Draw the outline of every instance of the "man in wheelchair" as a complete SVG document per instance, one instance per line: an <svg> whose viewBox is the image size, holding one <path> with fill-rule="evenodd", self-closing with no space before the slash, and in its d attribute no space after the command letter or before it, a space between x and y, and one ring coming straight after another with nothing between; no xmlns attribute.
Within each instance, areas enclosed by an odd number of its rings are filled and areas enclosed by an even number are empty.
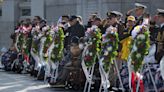
<svg viewBox="0 0 164 92"><path fill-rule="evenodd" d="M71 38L71 42L69 48L66 52L67 54L64 58L64 65L61 71L59 71L59 75L57 79L57 82L55 84L60 87L60 86L64 87L63 86L65 87L77 89L81 86L84 81L83 70L82 72L81 63L81 54L82 50L83 49L79 48L79 38L76 36L75 36Z"/></svg>

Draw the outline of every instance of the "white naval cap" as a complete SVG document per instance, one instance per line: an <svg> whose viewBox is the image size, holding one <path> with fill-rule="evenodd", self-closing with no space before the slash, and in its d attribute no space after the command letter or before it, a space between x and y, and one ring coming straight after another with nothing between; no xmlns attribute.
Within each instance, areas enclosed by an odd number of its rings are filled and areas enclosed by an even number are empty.
<svg viewBox="0 0 164 92"><path fill-rule="evenodd" d="M160 14L164 14L164 9L157 9L159 15Z"/></svg>
<svg viewBox="0 0 164 92"><path fill-rule="evenodd" d="M146 9L147 7L147 6L140 3L135 3L135 6L138 8L142 8Z"/></svg>
<svg viewBox="0 0 164 92"><path fill-rule="evenodd" d="M124 15L120 12L116 11L111 11L111 13L113 13L117 15L117 16L121 16L122 17Z"/></svg>

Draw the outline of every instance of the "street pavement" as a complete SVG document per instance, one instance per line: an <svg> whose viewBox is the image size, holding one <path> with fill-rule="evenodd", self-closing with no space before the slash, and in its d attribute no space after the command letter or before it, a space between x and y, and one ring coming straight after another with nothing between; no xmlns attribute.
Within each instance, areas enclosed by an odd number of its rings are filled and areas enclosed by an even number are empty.
<svg viewBox="0 0 164 92"><path fill-rule="evenodd" d="M66 90L63 88L53 88L49 86L50 85L44 83L43 81L39 81L37 80L33 77L28 74L18 74L13 72L7 71L7 72L3 70L0 69L0 92L76 92L78 91Z"/></svg>

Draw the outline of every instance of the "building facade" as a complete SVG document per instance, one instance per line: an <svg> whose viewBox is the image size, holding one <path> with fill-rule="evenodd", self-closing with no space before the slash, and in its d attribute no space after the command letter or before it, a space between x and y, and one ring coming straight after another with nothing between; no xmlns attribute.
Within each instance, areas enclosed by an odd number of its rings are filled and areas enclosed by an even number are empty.
<svg viewBox="0 0 164 92"><path fill-rule="evenodd" d="M1 22L0 29L0 49L5 46L7 49L11 44L10 34L13 32L14 32L14 27L19 20L26 18L34 18L32 17L38 15L47 20L49 24L53 23L57 23L56 22L60 16L64 14L77 15L81 15L85 24L87 23L88 17L90 13L98 12L99 16L103 18L107 17L106 16L106 12L110 10L116 10L121 12L124 14L130 9L134 8L134 3L137 2L145 4L148 7L147 12L148 12L153 15L156 13L156 9L159 8L160 8L164 9L163 3L164 5L164 0L0 0L0 24Z"/></svg>

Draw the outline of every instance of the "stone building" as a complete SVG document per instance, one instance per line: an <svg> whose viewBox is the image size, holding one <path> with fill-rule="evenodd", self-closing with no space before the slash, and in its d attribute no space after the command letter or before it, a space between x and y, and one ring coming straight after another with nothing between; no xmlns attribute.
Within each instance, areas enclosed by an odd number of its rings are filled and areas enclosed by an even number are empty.
<svg viewBox="0 0 164 92"><path fill-rule="evenodd" d="M137 2L145 4L148 7L147 12L148 12L153 15L156 13L156 9L159 8L163 8L164 10L164 0L0 0L0 24L1 22L0 29L0 48L2 48L4 46L8 48L11 44L11 40L9 37L12 32L14 32L14 27L16 24L20 19L29 18L33 18L33 16L38 15L47 20L49 24L53 23L57 23L56 22L60 16L64 14L68 14L73 15L73 14L82 16L84 21L84 25L87 21L88 17L90 13L98 12L99 15L103 18L107 17L106 16L106 12L110 10L116 10L121 12L124 14L125 14L127 10L134 8L134 3Z"/></svg>

